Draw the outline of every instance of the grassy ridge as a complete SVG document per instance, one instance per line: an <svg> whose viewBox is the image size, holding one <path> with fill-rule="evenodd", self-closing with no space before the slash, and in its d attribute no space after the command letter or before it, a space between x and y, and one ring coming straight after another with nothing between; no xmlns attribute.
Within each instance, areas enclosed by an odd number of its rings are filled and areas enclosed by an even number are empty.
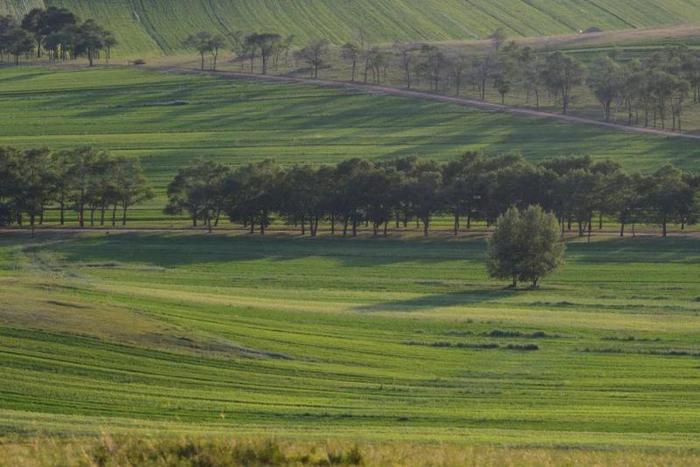
<svg viewBox="0 0 700 467"><path fill-rule="evenodd" d="M700 394L697 377L700 300L698 241L689 239L604 241L590 245L571 243L568 266L535 292L512 292L484 278L482 240L385 242L213 236L98 235L46 238L31 243L27 237L6 236L0 242L0 282L2 286L0 325L0 398L0 433L93 433L103 428L123 432L283 434L287 436L494 442L522 445L697 447L700 442ZM537 344L539 351L518 350L525 344Z"/></svg>
<svg viewBox="0 0 700 467"><path fill-rule="evenodd" d="M696 0L677 0L621 2L614 0L583 2L576 0L511 0L496 2L485 0L357 0L349 1L321 0L137 0L46 0L45 4L65 6L85 17L98 18L116 32L122 46L115 52L121 55L169 53L181 48L180 43L188 34L204 29L215 29L222 33L234 30L254 31L271 30L294 35L301 41L324 36L337 44L349 40L362 28L370 41L415 40L439 40L483 38L501 26L511 35L530 36L569 33L597 26L606 30L661 26L685 23L700 24L700 3ZM10 0L0 5L0 11L19 12L41 1Z"/></svg>
<svg viewBox="0 0 700 467"><path fill-rule="evenodd" d="M559 448L532 448L440 443L418 443L396 442L378 444L336 440L304 442L297 439L283 441L261 437L206 436L202 437L149 437L104 435L99 438L58 439L54 438L40 438L27 442L8 441L0 445L0 466L21 467L48 465L94 465L109 458L108 465L188 466L213 465L230 466L247 465L355 465L374 466L397 465L432 466L478 465L485 467L511 465L526 467L552 467L564 465L609 465L629 467L640 465L663 465L669 467L695 465L700 462L700 455L690 450L622 449L598 450Z"/></svg>
<svg viewBox="0 0 700 467"><path fill-rule="evenodd" d="M650 170L671 161L684 168L695 168L699 150L697 141L630 134L588 126L474 110L453 105L403 98L352 93L325 88L287 84L271 84L193 76L180 76L128 69L108 69L65 71L34 68L0 70L0 107L8 110L9 117L0 129L0 145L67 147L88 144L128 156L140 157L159 195L139 216L161 220L164 187L177 170L196 157L213 158L232 165L270 158L284 164L307 162L313 164L332 163L354 157L379 159L413 155L440 160L452 159L469 150L482 150L492 153L522 152L530 160L539 160L559 156L588 154L595 158L612 157L631 169Z"/></svg>

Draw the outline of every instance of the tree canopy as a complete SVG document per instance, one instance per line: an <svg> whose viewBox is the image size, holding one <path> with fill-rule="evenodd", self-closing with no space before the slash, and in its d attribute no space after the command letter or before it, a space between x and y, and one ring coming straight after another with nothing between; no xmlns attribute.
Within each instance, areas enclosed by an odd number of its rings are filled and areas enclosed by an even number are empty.
<svg viewBox="0 0 700 467"><path fill-rule="evenodd" d="M559 234L559 226L556 218L552 213L547 213L539 206L533 205L521 211L514 207L510 208L498 218L496 227L493 234L488 240L487 261L487 269L490 276L499 279L512 279L511 286L515 288L519 282L530 282L533 288L537 287L539 280L554 271L563 263L565 246Z"/></svg>

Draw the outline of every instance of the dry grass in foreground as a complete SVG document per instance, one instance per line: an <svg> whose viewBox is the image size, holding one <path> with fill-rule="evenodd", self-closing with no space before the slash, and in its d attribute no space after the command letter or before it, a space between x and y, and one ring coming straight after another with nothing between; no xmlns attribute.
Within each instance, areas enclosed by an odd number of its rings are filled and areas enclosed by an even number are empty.
<svg viewBox="0 0 700 467"><path fill-rule="evenodd" d="M0 440L0 466L26 467L43 466L216 466L258 465L311 466L389 465L450 466L464 465L481 466L549 466L574 465L601 466L611 465L620 466L677 466L700 465L700 453L692 451L599 450L570 448L524 448L489 446L468 446L453 444L364 443L360 444L342 441L311 442L279 441L268 439L237 439L220 437L172 438L113 437L104 434L101 438L80 438L66 439L54 438L10 439Z"/></svg>

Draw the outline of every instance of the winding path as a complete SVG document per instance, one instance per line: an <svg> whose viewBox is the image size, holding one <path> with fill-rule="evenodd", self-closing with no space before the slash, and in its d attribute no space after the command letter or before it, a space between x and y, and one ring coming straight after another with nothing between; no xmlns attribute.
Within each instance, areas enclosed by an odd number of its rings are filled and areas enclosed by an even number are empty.
<svg viewBox="0 0 700 467"><path fill-rule="evenodd" d="M638 127L600 121L593 119L499 104L480 101L466 98L442 95L428 92L411 90L386 86L359 83L355 82L313 79L271 75L265 75L228 71L201 71L196 69L181 67L159 67L158 70L171 73L186 74L199 74L269 82L297 83L387 95L414 98L449 103L491 111L507 112L512 114L551 119L565 122L590 125L632 133L657 136L681 138L700 141L700 134L681 133L658 129Z"/></svg>

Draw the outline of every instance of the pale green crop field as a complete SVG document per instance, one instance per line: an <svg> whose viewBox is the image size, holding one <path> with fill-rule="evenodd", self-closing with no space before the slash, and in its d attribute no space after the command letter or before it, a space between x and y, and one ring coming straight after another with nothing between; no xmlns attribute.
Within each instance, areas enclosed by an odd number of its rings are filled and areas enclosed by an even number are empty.
<svg viewBox="0 0 700 467"><path fill-rule="evenodd" d="M449 104L293 84L276 84L198 76L184 76L125 68L67 70L30 67L0 69L0 106L3 110L3 124L0 128L0 145L27 147L47 146L59 149L89 144L117 154L140 158L158 197L133 212L138 220L163 222L164 189L178 169L198 157L217 160L232 166L270 158L286 166L295 163L325 164L356 157L376 160L412 156L444 161L456 158L467 151L484 151L490 154L521 153L533 162L559 156L584 155L617 160L630 170L652 170L670 161L686 169L696 169L700 150L698 141L633 134L504 113L481 111Z"/></svg>
<svg viewBox="0 0 700 467"><path fill-rule="evenodd" d="M486 278L483 264L484 242L479 238L450 241L303 239L281 236L272 237L133 234L39 235L16 234L0 237L0 401L0 434L92 434L98 432L274 435L312 439L340 438L353 440L494 443L521 446L700 448L700 242L696 239L628 239L569 244L568 264L536 291L512 291ZM539 350L521 349L533 343Z"/></svg>
<svg viewBox="0 0 700 467"><path fill-rule="evenodd" d="M237 30L247 32L274 31L285 35L293 34L299 43L322 37L339 44L356 37L361 29L367 40L374 42L390 42L396 39L433 41L484 38L500 27L513 36L537 36L577 32L594 26L607 30L666 26L680 24L700 24L700 3L696 0L583 1L579 0L504 0L497 2L486 0L364 0L341 1L333 0L163 0L10 0L0 3L0 13L20 14L35 6L65 6L85 18L94 18L115 32L121 46L114 51L117 56L128 57L155 55L179 50L183 39L189 34L203 30L212 30L224 34Z"/></svg>

